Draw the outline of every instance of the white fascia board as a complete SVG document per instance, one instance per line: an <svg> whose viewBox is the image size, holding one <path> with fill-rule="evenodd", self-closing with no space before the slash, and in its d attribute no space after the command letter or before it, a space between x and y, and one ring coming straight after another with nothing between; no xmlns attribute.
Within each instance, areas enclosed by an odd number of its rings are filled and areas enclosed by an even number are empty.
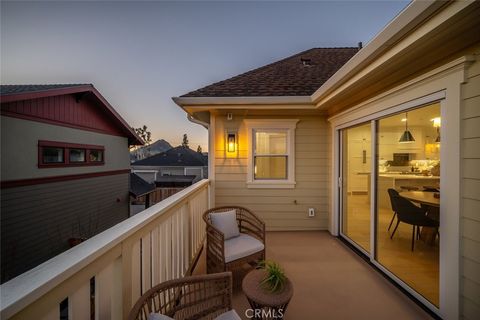
<svg viewBox="0 0 480 320"><path fill-rule="evenodd" d="M334 90L353 75L376 58L380 54L389 48L402 38L407 33L413 29L421 22L436 10L449 2L427 0L429 1L417 0L412 2L401 12L365 46L353 57L345 64L317 90L311 96L313 102L316 103Z"/></svg>
<svg viewBox="0 0 480 320"><path fill-rule="evenodd" d="M172 98L175 103L181 107L207 106L212 109L219 108L223 106L248 105L303 105L313 107L311 96L254 96L252 97L174 97Z"/></svg>

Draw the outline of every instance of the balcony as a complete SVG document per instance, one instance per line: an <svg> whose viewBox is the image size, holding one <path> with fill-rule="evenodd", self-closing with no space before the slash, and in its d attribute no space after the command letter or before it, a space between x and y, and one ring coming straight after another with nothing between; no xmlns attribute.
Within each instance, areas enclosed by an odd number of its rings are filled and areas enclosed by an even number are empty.
<svg viewBox="0 0 480 320"><path fill-rule="evenodd" d="M1 286L1 319L74 319L110 319L121 319L126 317L131 307L142 293L158 283L188 274L205 272L205 259L202 250L205 228L201 215L209 206L209 180L203 180L165 200L6 283ZM390 317L422 319L430 317L388 281L342 243L325 232L269 232L267 236L267 258L279 261L294 284L294 295L286 314L286 319L316 319L320 316L329 319L368 318L382 319ZM234 290L234 307L243 317L248 304L238 285ZM194 271L190 267L198 260Z"/></svg>

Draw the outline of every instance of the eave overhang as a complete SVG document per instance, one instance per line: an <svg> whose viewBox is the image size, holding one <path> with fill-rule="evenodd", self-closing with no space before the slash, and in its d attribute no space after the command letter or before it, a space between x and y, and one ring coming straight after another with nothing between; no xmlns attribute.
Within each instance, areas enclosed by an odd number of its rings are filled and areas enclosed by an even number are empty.
<svg viewBox="0 0 480 320"><path fill-rule="evenodd" d="M401 82L407 81L420 72L426 72L455 57L454 54L480 41L480 18L480 3L473 1L445 2L441 1L414 1L406 8L367 45L341 68L312 95L312 100L317 108L327 111L331 115L337 113L388 89Z"/></svg>
<svg viewBox="0 0 480 320"><path fill-rule="evenodd" d="M315 106L312 101L310 96L255 96L251 97L173 97L172 100L186 112L194 118L196 113L214 110L222 110L249 109L264 110L287 109L310 110L316 110Z"/></svg>

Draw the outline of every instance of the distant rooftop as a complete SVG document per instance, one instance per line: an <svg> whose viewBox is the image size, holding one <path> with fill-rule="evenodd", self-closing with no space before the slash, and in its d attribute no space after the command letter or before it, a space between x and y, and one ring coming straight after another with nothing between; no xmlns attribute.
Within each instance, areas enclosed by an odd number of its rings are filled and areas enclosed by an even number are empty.
<svg viewBox="0 0 480 320"><path fill-rule="evenodd" d="M188 148L179 146L169 150L141 160L139 160L131 164L133 166L207 166L207 157L202 154Z"/></svg>
<svg viewBox="0 0 480 320"><path fill-rule="evenodd" d="M155 184L151 184L146 181L136 174L134 173L130 173L130 183L129 190L130 194L136 198L142 196L151 192L155 191Z"/></svg>
<svg viewBox="0 0 480 320"><path fill-rule="evenodd" d="M345 47L343 48L314 48L294 55L284 59L262 67L244 73L223 81L218 82L197 90L187 93L181 97L228 97L251 96L310 96L339 69L359 51L359 47Z"/></svg>
<svg viewBox="0 0 480 320"><path fill-rule="evenodd" d="M196 177L195 175L169 175L165 176L157 176L157 178L155 182L156 187L163 188L181 188L191 186Z"/></svg>
<svg viewBox="0 0 480 320"><path fill-rule="evenodd" d="M76 87L90 85L92 84L35 84L28 84L24 85L0 85L0 95L6 95L22 93L33 92L37 92L51 90Z"/></svg>

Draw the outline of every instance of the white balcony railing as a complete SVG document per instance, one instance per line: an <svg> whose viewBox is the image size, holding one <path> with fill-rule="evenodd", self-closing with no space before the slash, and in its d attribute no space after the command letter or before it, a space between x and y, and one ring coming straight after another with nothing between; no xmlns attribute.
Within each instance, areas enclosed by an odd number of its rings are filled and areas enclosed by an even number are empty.
<svg viewBox="0 0 480 320"><path fill-rule="evenodd" d="M68 320L90 319L92 308L96 319L124 319L141 294L153 286L167 280L184 276L201 249L203 244L205 229L201 215L208 207L209 180L203 180L101 233L29 271L1 285L1 319L60 319L60 303L68 298ZM94 287L94 296L90 294Z"/></svg>

